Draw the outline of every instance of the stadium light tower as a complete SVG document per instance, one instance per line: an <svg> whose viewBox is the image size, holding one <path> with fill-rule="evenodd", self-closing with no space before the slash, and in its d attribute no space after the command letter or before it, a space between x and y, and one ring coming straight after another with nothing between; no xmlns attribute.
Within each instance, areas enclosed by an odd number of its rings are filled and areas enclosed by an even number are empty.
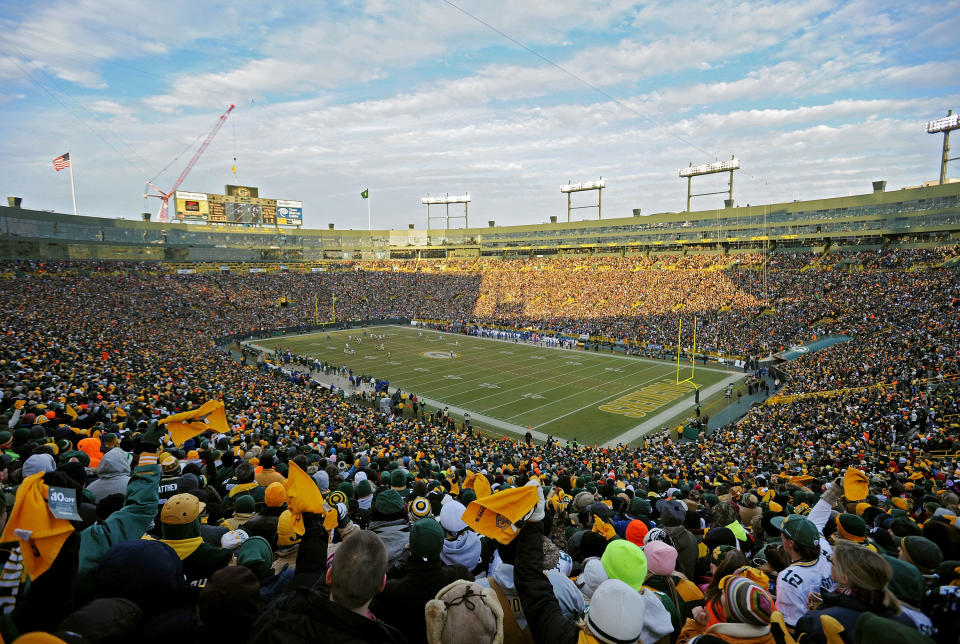
<svg viewBox="0 0 960 644"><path fill-rule="evenodd" d="M468 205L471 199L469 194L451 196L447 193L441 197L431 197L429 194L425 197L421 198L421 204L427 205L427 231L430 232L430 224L432 219L445 219L445 230L449 230L451 217L450 212L450 204L457 204L462 203L464 207L463 215L454 215L452 219L464 219L464 228L468 228ZM431 216L430 209L431 205L445 205L445 215Z"/></svg>
<svg viewBox="0 0 960 644"><path fill-rule="evenodd" d="M727 193L729 206L733 204L733 176L734 171L740 169L740 161L733 155L730 160L692 166L692 162L687 168L683 168L678 171L681 178L687 178L687 191L686 212L690 212L690 203L691 197L698 196L702 196ZM720 173L729 171L729 179L728 190L691 194L692 178L698 176Z"/></svg>
<svg viewBox="0 0 960 644"><path fill-rule="evenodd" d="M945 182L947 165L949 161L960 159L960 157L949 158L949 137L952 130L960 129L960 114L955 114L949 109L947 116L931 121L926 124L926 132L932 134L943 133L943 142L939 181L941 185Z"/></svg>
<svg viewBox="0 0 960 644"><path fill-rule="evenodd" d="M567 222L571 221L571 209L596 208L598 211L598 219L602 219L602 191L605 187L605 181L601 178L597 181L573 184L568 181L568 184L561 186L560 191L567 194L568 200L568 209ZM598 193L598 203L595 205L592 204L584 206L573 207L571 203L571 196L573 192L596 190Z"/></svg>

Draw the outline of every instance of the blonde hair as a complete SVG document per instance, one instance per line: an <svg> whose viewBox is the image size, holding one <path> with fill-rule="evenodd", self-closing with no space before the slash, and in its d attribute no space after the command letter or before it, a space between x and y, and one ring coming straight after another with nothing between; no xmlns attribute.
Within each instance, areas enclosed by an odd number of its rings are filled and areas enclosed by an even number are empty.
<svg viewBox="0 0 960 644"><path fill-rule="evenodd" d="M881 556L864 547L848 541L840 541L834 547L832 562L837 571L846 581L841 585L837 579L838 586L877 593L882 593L884 606L896 614L901 613L901 605L895 596L887 587L893 576L893 570L889 563Z"/></svg>

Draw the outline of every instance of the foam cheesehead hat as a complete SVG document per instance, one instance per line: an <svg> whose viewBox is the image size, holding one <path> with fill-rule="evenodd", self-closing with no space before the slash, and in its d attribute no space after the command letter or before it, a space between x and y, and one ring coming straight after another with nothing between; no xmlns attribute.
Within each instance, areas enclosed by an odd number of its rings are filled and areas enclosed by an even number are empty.
<svg viewBox="0 0 960 644"><path fill-rule="evenodd" d="M459 502L448 502L442 508L440 518L441 525L448 531L455 533L460 530L452 530L451 526L469 526L479 533L503 544L509 544L519 532L516 524L534 508L542 498L539 486L529 484L524 486L501 491L473 501L465 508Z"/></svg>
<svg viewBox="0 0 960 644"><path fill-rule="evenodd" d="M786 517L775 517L771 520L771 524L792 540L802 545L809 546L815 546L819 544L819 532L814 524L806 518L799 515L793 514Z"/></svg>
<svg viewBox="0 0 960 644"><path fill-rule="evenodd" d="M585 619L587 630L600 641L609 644L631 644L638 641L643 631L645 614L645 603L639 592L630 585L618 579L608 579L600 584L592 596L590 606Z"/></svg>

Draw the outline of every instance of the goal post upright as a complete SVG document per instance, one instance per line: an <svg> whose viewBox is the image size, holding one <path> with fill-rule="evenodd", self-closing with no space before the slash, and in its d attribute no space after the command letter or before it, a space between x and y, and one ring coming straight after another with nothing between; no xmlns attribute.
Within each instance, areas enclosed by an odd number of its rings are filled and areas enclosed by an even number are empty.
<svg viewBox="0 0 960 644"><path fill-rule="evenodd" d="M680 380L681 359L682 347L681 349L682 333L682 315L678 320L678 333L677 356L676 384L689 383L696 387L694 380L695 374L697 319L694 315L693 346L691 360L691 374L687 379Z"/></svg>
<svg viewBox="0 0 960 644"><path fill-rule="evenodd" d="M680 384L680 377L679 379L680 371L681 349L682 318L682 315L678 317L678 334L677 357L676 384Z"/></svg>
<svg viewBox="0 0 960 644"><path fill-rule="evenodd" d="M691 358L691 376L689 380L692 382L695 376L695 368L696 350L697 328L697 318L698 317L694 316L693 346Z"/></svg>

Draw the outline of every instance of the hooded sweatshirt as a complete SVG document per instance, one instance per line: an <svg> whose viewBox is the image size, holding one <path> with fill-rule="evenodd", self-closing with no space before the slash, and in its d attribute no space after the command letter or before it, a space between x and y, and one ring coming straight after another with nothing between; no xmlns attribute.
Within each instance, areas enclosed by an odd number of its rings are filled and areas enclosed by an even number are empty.
<svg viewBox="0 0 960 644"><path fill-rule="evenodd" d="M444 540L440 558L446 565L461 564L471 572L477 567L481 556L481 541L479 535L466 529L454 540Z"/></svg>
<svg viewBox="0 0 960 644"><path fill-rule="evenodd" d="M97 504L104 498L112 494L126 494L130 476L132 455L116 447L107 452L102 458L97 470L98 478L86 487L95 497Z"/></svg>
<svg viewBox="0 0 960 644"><path fill-rule="evenodd" d="M584 611L584 603L583 596L571 580L555 570L551 570L547 574L559 603L563 615L570 619L577 619ZM514 582L514 566L506 563L500 562L490 577L499 586L507 600L520 629L526 628L527 622L522 610ZM482 578L474 582L481 586L490 588L489 578Z"/></svg>

